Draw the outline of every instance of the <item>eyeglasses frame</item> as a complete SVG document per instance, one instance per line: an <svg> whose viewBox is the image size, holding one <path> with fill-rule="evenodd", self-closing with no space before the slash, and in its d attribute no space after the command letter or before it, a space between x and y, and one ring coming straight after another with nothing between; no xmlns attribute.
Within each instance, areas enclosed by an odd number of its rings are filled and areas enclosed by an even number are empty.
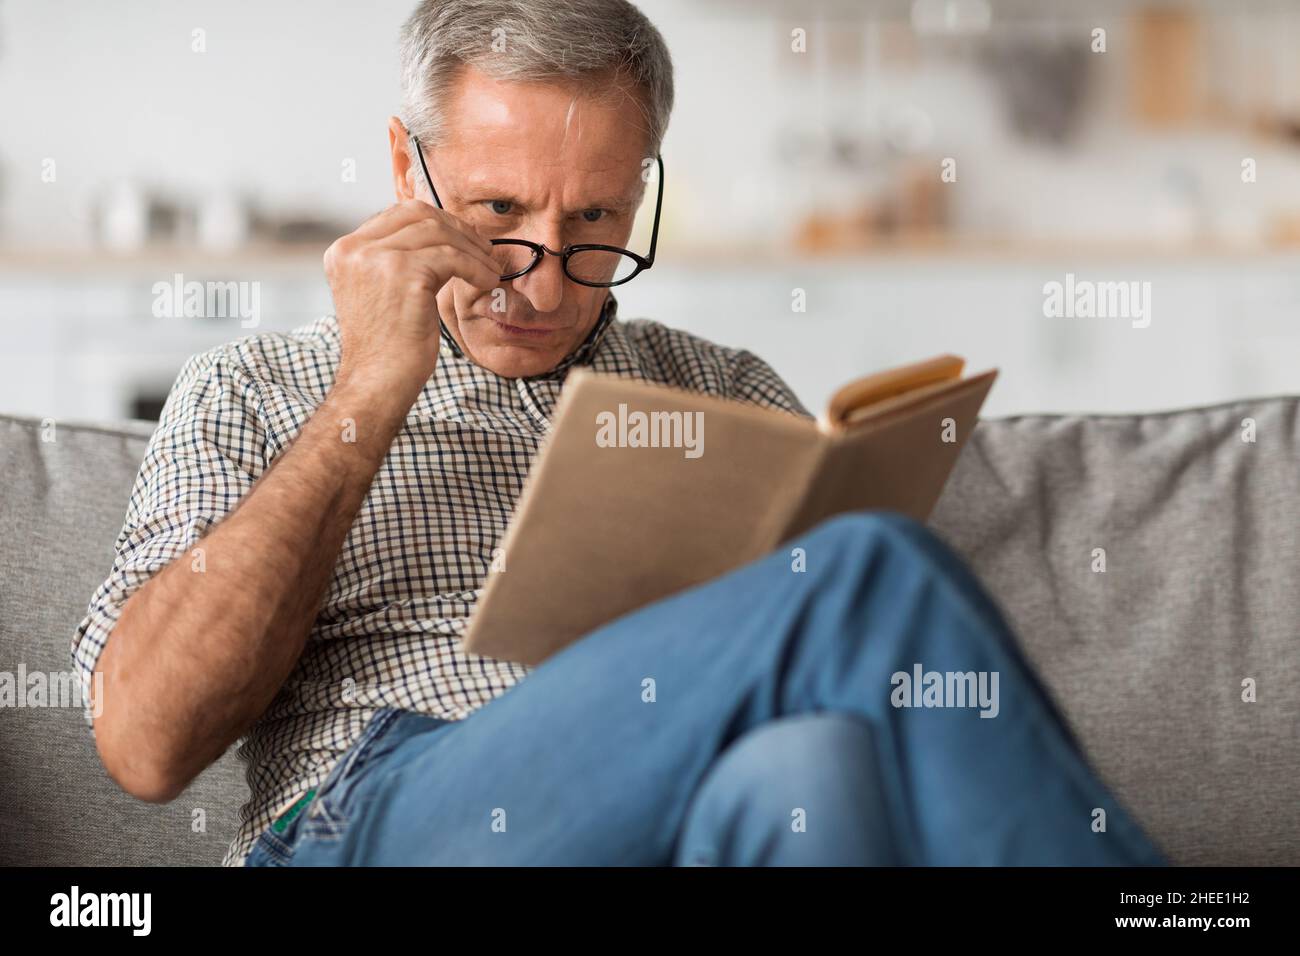
<svg viewBox="0 0 1300 956"><path fill-rule="evenodd" d="M532 253L532 259L526 267L514 273L499 276L501 281L508 281L519 278L536 268L547 253L560 257L564 274L572 281L580 285L597 288L612 288L626 283L654 265L662 205L664 182L664 167L661 154L657 154L658 181L656 205L649 251L644 257L626 248L603 244L569 244L557 252L529 240L513 238L490 239L492 245L517 245L529 248ZM600 251L616 253L629 257L636 263L636 270L624 278L608 282L593 282L575 277L568 269L569 259L575 254L588 251ZM436 205L441 211L444 207L433 183L421 146L416 136L408 131L408 136L419 159L425 180Z"/></svg>

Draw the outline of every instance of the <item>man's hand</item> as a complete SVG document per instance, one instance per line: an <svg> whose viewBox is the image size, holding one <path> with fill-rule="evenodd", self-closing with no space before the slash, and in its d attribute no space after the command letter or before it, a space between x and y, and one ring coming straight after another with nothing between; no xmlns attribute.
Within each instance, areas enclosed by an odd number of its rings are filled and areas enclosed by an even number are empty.
<svg viewBox="0 0 1300 956"><path fill-rule="evenodd" d="M357 230L335 241L324 254L325 270L332 292L343 345L338 380L358 380L396 400L407 399L407 409L436 367L439 345L437 293L454 276L485 292L499 285L499 268L491 256L492 245L471 226L420 200L410 200L394 205L366 221Z"/></svg>

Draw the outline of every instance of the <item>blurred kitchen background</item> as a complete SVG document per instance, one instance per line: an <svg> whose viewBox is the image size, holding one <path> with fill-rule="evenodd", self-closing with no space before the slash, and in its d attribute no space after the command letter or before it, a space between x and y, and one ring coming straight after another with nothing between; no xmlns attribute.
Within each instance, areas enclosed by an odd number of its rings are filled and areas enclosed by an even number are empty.
<svg viewBox="0 0 1300 956"><path fill-rule="evenodd" d="M1107 2L1103 0L641 0L675 55L678 103L664 148L667 190L658 264L618 293L624 317L647 316L765 356L815 410L842 381L884 366L945 351L1004 370L986 412L1154 410L1300 389L1300 2ZM66 419L152 418L186 356L246 333L239 318L155 318L153 284L173 280L259 282L260 331L288 329L331 310L320 257L328 243L392 200L385 122L397 107L395 37L414 0L123 0L0 0L0 412ZM1150 327L1119 318L1046 318L1044 283L1080 280L1151 283Z"/></svg>

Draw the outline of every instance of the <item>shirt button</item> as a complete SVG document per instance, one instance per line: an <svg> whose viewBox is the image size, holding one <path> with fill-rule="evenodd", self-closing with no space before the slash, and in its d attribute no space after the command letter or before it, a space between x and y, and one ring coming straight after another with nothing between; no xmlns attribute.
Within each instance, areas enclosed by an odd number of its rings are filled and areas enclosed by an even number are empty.
<svg viewBox="0 0 1300 956"><path fill-rule="evenodd" d="M450 358L452 354L451 349L445 344L440 347L440 356L446 358Z"/></svg>

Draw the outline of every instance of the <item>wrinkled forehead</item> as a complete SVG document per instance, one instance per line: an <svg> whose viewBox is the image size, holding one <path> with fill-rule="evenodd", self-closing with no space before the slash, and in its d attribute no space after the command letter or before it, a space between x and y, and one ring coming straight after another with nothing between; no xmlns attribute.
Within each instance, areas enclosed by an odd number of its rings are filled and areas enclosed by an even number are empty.
<svg viewBox="0 0 1300 956"><path fill-rule="evenodd" d="M561 81L547 82L494 79L473 68L465 68L443 110L443 132L439 149L492 165L513 164L536 167L562 166L575 171L626 181L630 187L643 182L641 174L649 148L641 104L636 94L613 80L592 88Z"/></svg>

